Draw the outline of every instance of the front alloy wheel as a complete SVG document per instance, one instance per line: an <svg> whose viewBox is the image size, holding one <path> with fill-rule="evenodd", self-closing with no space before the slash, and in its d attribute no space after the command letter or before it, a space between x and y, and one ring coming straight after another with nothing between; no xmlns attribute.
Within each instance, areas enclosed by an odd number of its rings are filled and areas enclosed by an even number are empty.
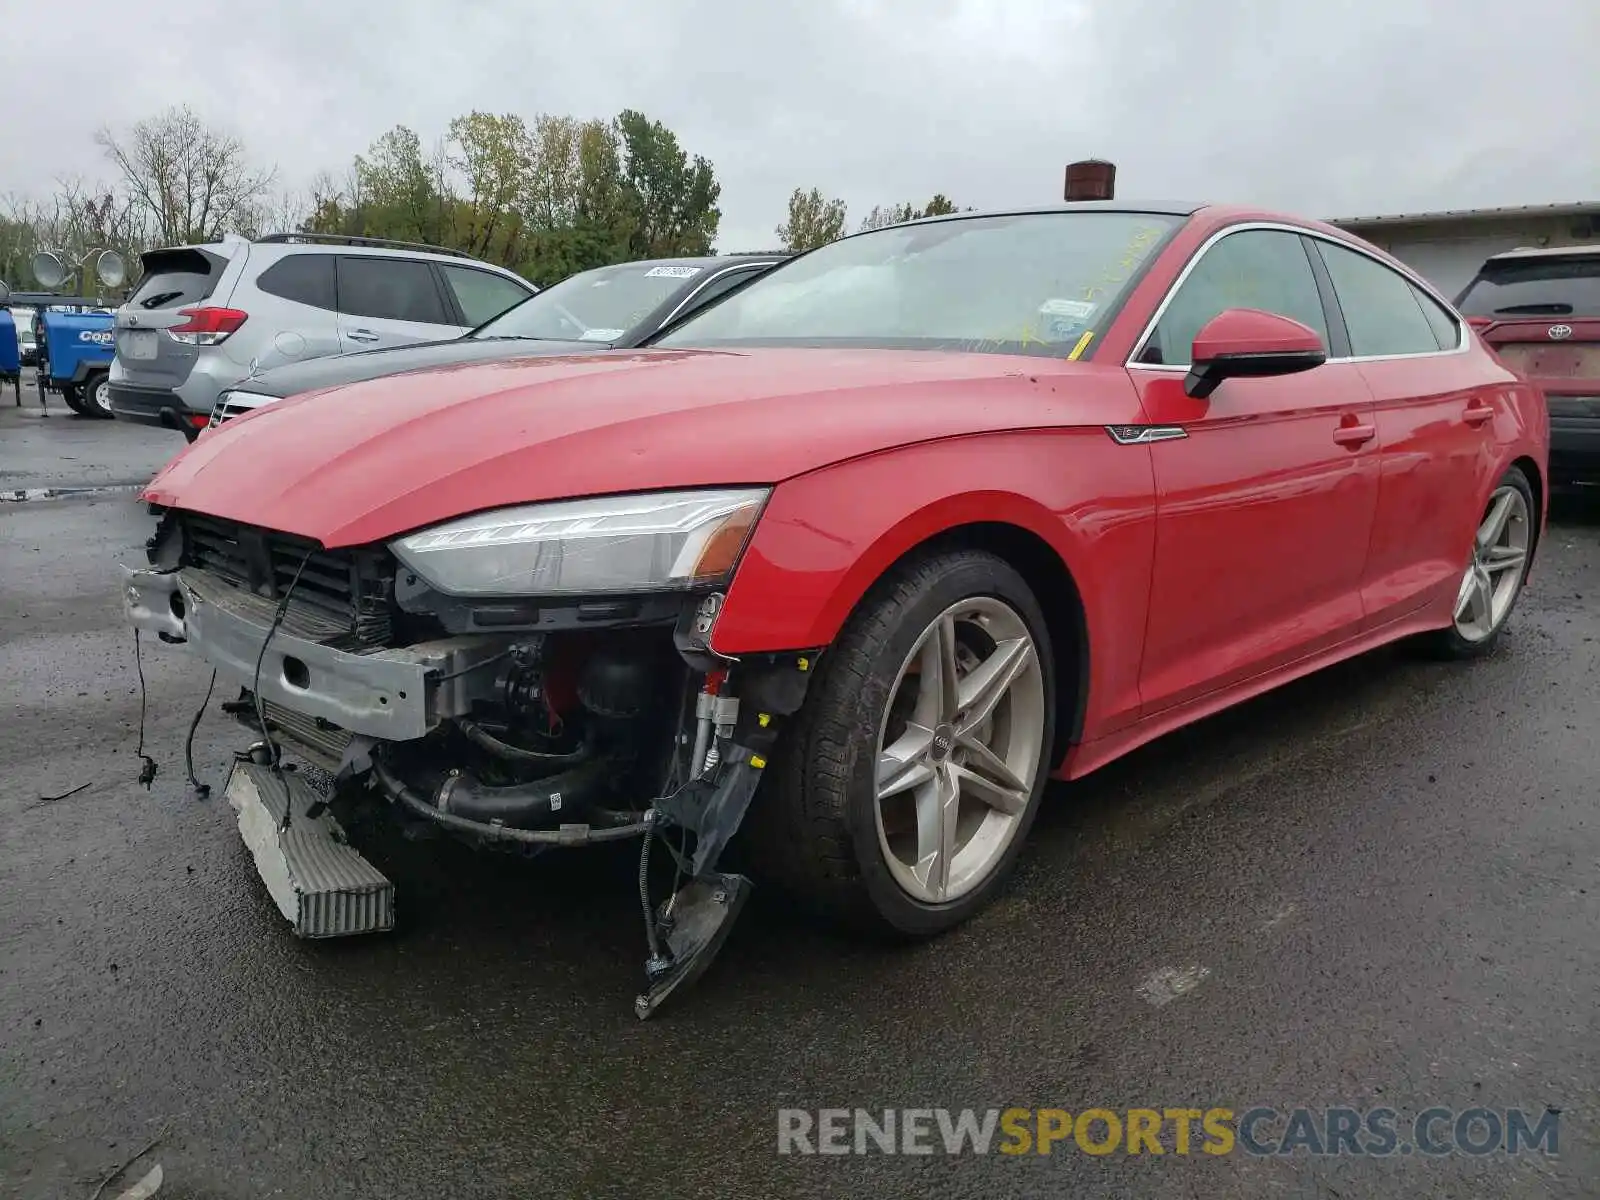
<svg viewBox="0 0 1600 1200"><path fill-rule="evenodd" d="M916 899L933 905L956 899L984 883L994 872L1017 833L1044 750L1042 743L1044 688L1037 650L1025 621L1008 604L989 596L953 604L926 628L899 670L879 735L875 815L879 847L896 882Z"/></svg>
<svg viewBox="0 0 1600 1200"><path fill-rule="evenodd" d="M1005 560L982 550L951 550L904 563L869 592L821 660L804 706L784 742L782 758L749 814L752 848L761 856L761 873L833 917L870 932L916 937L934 935L969 918L998 894L1031 826L1050 767L1055 721L1052 649L1043 613L1025 580Z"/></svg>

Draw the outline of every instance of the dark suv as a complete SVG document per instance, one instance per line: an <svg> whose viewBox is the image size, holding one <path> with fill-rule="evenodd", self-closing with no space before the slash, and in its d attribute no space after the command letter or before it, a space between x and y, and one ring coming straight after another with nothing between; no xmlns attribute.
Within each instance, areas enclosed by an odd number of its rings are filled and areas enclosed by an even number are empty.
<svg viewBox="0 0 1600 1200"><path fill-rule="evenodd" d="M1455 304L1507 365L1543 389L1549 406L1551 435L1550 466L1553 478L1567 482L1600 478L1600 248L1517 249L1489 257Z"/></svg>

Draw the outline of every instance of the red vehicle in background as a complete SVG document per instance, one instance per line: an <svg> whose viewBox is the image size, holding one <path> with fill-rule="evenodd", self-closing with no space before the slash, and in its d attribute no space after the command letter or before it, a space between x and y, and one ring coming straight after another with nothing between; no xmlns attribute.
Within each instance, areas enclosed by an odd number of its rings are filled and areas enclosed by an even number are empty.
<svg viewBox="0 0 1600 1200"><path fill-rule="evenodd" d="M228 794L269 889L300 932L318 936L390 927L392 888L332 824L363 813L442 828L481 845L539 849L637 837L649 961L641 1017L705 968L751 883L720 866L721 851L741 831L751 870L832 916L884 934L927 937L966 920L996 896L1020 852L1049 778L1075 779L1169 731L1346 657L1407 637L1455 659L1483 654L1499 638L1527 575L1545 515L1548 431L1543 398L1495 357L1430 285L1381 252L1331 226L1247 209L1101 202L1013 212L955 214L852 236L787 262L636 349L419 370L276 402L202 436L147 487L161 524L125 593L132 623L195 651L243 688L233 707L263 738L234 772ZM650 847L665 842L678 859L681 885L664 905L651 901ZM281 750L324 766L337 780L332 793L283 768Z"/></svg>
<svg viewBox="0 0 1600 1200"><path fill-rule="evenodd" d="M1504 361L1544 391L1550 413L1551 470L1558 483L1592 482L1600 477L1600 248L1517 249L1490 257L1456 302L1457 306Z"/></svg>

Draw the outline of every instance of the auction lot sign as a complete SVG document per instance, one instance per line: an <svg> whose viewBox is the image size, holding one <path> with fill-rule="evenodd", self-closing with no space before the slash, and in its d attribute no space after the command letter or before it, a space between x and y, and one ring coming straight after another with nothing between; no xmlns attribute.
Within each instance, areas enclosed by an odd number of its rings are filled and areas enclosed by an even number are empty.
<svg viewBox="0 0 1600 1200"><path fill-rule="evenodd" d="M1437 1105L1406 1116L1390 1108L1160 1108L1090 1108L1075 1112L1057 1108L923 1109L778 1109L777 1150L780 1155L941 1155L954 1156L1147 1155L1354 1156L1358 1157L1559 1154L1559 1110L1543 1107L1533 1109L1453 1108Z"/></svg>

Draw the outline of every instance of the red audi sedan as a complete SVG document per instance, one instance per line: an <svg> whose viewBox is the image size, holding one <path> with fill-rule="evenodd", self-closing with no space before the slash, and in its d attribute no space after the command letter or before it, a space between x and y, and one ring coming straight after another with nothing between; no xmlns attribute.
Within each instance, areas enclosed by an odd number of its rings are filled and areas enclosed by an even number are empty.
<svg viewBox="0 0 1600 1200"><path fill-rule="evenodd" d="M640 1015L701 971L752 884L770 881L836 918L899 936L930 936L968 918L994 897L1021 851L1048 778L1076 779L1162 734L1337 661L1403 638L1462 660L1494 646L1522 589L1543 526L1549 430L1542 395L1499 363L1435 288L1377 249L1326 224L1237 208L1109 202L936 218L849 237L780 265L636 350L440 367L338 387L271 405L201 437L147 487L160 526L125 591L132 624L195 651L242 690L230 707L259 739L235 767L227 791L269 891L299 932L316 937L392 927L393 887L343 836L361 815L439 828L482 846L530 851L639 838L649 983ZM651 896L675 861L677 880L664 904Z"/></svg>

